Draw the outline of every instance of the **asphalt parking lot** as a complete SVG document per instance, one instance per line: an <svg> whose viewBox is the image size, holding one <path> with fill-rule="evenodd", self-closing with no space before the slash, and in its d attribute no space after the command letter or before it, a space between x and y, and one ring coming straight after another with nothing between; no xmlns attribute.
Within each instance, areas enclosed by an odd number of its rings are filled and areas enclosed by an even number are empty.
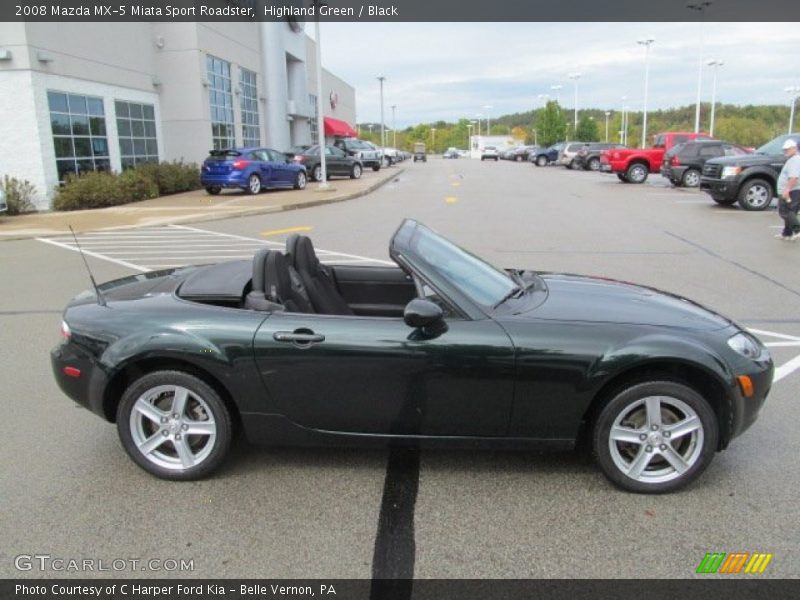
<svg viewBox="0 0 800 600"><path fill-rule="evenodd" d="M547 455L522 452L424 451L418 456L390 456L386 451L237 447L222 469L210 480L174 484L148 476L127 458L111 426L73 404L59 392L51 376L48 352L59 340L60 312L67 300L90 285L82 263L68 238L2 242L0 314L4 450L0 456L0 577L63 576L63 572L16 571L13 558L21 553L110 560L118 558L192 559L194 572L124 572L129 576L365 578L398 574L427 578L627 577L691 577L706 552L773 552L765 577L800 577L800 444L793 407L800 391L800 244L774 240L781 223L773 209L756 214L718 206L698 191L669 189L657 175L643 186L621 184L612 176L505 162L436 159L414 164L376 192L354 200L307 209L205 223L190 228L158 227L136 232L81 235L98 282L167 264L208 262L218 256L245 256L261 244L280 245L293 230L307 233L330 261L388 261L388 241L403 217L414 217L499 266L600 275L667 289L707 305L754 330L770 345L779 370L766 408L754 426L715 459L708 471L688 490L665 496L632 495L614 489L587 457L580 454ZM387 468L400 490L386 486Z"/></svg>

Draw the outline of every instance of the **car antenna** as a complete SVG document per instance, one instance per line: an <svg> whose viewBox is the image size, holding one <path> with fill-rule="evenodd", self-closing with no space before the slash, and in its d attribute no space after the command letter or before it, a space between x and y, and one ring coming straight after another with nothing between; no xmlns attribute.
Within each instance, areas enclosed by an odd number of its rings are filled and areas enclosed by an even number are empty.
<svg viewBox="0 0 800 600"><path fill-rule="evenodd" d="M69 225L70 232L71 232L76 246L84 262L92 284L96 294L98 304L105 307L107 304L105 299L97 285L87 261L73 229L71 225Z"/></svg>

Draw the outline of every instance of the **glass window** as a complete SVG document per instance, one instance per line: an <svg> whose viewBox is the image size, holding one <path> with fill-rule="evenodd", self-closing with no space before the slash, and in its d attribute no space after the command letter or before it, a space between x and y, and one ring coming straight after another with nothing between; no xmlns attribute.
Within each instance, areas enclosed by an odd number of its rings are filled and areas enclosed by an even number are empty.
<svg viewBox="0 0 800 600"><path fill-rule="evenodd" d="M209 84L209 101L213 149L222 149L236 146L234 132L233 111L229 108L233 106L231 87L231 68L230 63L207 54L207 77Z"/></svg>
<svg viewBox="0 0 800 600"><path fill-rule="evenodd" d="M116 100L115 105L120 151L123 169L133 167L139 164L158 161L158 147L156 129L154 105Z"/></svg>
<svg viewBox="0 0 800 600"><path fill-rule="evenodd" d="M722 155L722 150L720 146L716 144L712 144L710 145L703 145L700 147L699 154L702 157L710 158L720 156Z"/></svg>
<svg viewBox="0 0 800 600"><path fill-rule="evenodd" d="M103 98L79 95L48 90L48 102L56 163L59 180L63 181L67 175L95 170L109 170L110 164Z"/></svg>
<svg viewBox="0 0 800 600"><path fill-rule="evenodd" d="M257 77L256 73L240 67L240 105L242 121L242 140L244 146L254 146L260 144L260 136L259 117L257 99Z"/></svg>
<svg viewBox="0 0 800 600"><path fill-rule="evenodd" d="M311 141L314 142L318 141L319 130L318 129L318 122L316 117L317 113L317 95L309 94L310 111L312 116L309 120L309 124L311 136Z"/></svg>

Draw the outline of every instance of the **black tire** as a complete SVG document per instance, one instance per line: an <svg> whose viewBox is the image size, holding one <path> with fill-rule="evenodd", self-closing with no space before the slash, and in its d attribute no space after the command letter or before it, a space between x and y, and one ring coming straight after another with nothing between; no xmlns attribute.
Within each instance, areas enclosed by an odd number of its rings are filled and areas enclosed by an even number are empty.
<svg viewBox="0 0 800 600"><path fill-rule="evenodd" d="M649 172L647 166L641 163L632 163L625 172L627 183L640 184L644 183L647 179Z"/></svg>
<svg viewBox="0 0 800 600"><path fill-rule="evenodd" d="M205 188L208 194L212 195L216 195L220 194L221 190L221 186L208 186Z"/></svg>
<svg viewBox="0 0 800 600"><path fill-rule="evenodd" d="M574 170L577 168L577 164L575 160L573 159L567 165L570 170Z"/></svg>
<svg viewBox="0 0 800 600"><path fill-rule="evenodd" d="M593 171L599 171L600 169L601 163L599 158L595 157L593 157L588 161L587 166L588 170Z"/></svg>
<svg viewBox="0 0 800 600"><path fill-rule="evenodd" d="M687 169L684 173L681 178L680 185L683 187L699 187L700 181L700 172L696 169Z"/></svg>
<svg viewBox="0 0 800 600"><path fill-rule="evenodd" d="M322 179L322 171L321 164L318 164L313 167L312 172L312 179L315 181L321 181Z"/></svg>
<svg viewBox="0 0 800 600"><path fill-rule="evenodd" d="M361 176L363 170L360 164L354 164L351 169L350 175L351 179L359 179Z"/></svg>
<svg viewBox="0 0 800 600"><path fill-rule="evenodd" d="M372 169L375 173L376 172L380 171L381 167L381 165L379 164L374 164L373 166L372 164Z"/></svg>
<svg viewBox="0 0 800 600"><path fill-rule="evenodd" d="M481 159L482 163L485 159L485 157L482 156Z"/></svg>
<svg viewBox="0 0 800 600"><path fill-rule="evenodd" d="M718 204L722 206L732 206L737 202L737 198L720 198L712 196L712 199Z"/></svg>
<svg viewBox="0 0 800 600"><path fill-rule="evenodd" d="M523 158L521 155L517 155L515 158L515 161L518 162L522 162Z"/></svg>
<svg viewBox="0 0 800 600"><path fill-rule="evenodd" d="M157 371L145 375L131 383L123 394L117 409L117 427L119 436L124 448L137 465L159 478L173 480L192 480L206 477L218 468L228 453L233 435L232 419L226 405L214 389L197 377L181 371ZM158 425L146 418L155 430L152 436L159 435L159 431L166 432L165 441L145 456L134 439L138 427L132 423L132 413L137 402L150 391L163 387L176 386L188 390L190 395L186 402L184 413L200 406L201 414L207 415L209 422L213 417L214 436L203 444L204 435L184 434L183 443L193 449L198 448L202 460L193 466L185 468L176 465L179 461L175 437L180 438L181 426L170 429L173 425L172 419L165 425ZM172 459L176 464L172 467L158 465L156 460L164 460L163 453L175 455ZM163 402L169 402L168 397L163 397ZM200 404L199 397L206 406ZM192 419L196 422L203 419Z"/></svg>
<svg viewBox="0 0 800 600"><path fill-rule="evenodd" d="M543 167L547 165L549 161L548 160L546 156L542 155L541 155L536 158L536 162L535 164L540 167Z"/></svg>
<svg viewBox="0 0 800 600"><path fill-rule="evenodd" d="M628 183L626 175L622 173L618 173L616 174L619 180L624 183Z"/></svg>
<svg viewBox="0 0 800 600"><path fill-rule="evenodd" d="M683 383L657 379L652 381L633 383L617 392L601 410L594 421L592 430L594 455L602 471L613 484L627 491L639 493L668 493L688 485L704 471L713 459L718 443L718 420L711 406L697 391ZM691 418L698 429L672 438L669 426ZM648 414L645 398L657 399L659 425L652 424ZM625 434L637 441L620 441L618 432L616 441L611 439L611 432L617 422L616 432L631 430ZM630 476L629 471L635 471L636 463L641 458L643 465L640 475ZM683 465L686 470L682 474L667 456L673 456L673 460Z"/></svg>
<svg viewBox="0 0 800 600"><path fill-rule="evenodd" d="M252 173L248 180L248 185L245 189L246 192L251 195L255 195L259 194L262 190L262 184L261 179L258 174Z"/></svg>
<svg viewBox="0 0 800 600"><path fill-rule="evenodd" d="M741 187L737 196L737 201L742 209L749 211L762 211L767 209L771 204L774 193L772 185L769 181L762 179L750 179Z"/></svg>
<svg viewBox="0 0 800 600"><path fill-rule="evenodd" d="M296 176L294 184L294 189L301 190L305 188L307 183L307 177L304 171L299 171Z"/></svg>

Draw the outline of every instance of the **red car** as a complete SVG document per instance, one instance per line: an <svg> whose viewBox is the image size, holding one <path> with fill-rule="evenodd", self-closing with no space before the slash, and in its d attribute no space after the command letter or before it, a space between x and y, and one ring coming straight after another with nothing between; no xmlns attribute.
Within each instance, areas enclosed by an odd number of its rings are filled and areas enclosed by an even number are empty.
<svg viewBox="0 0 800 600"><path fill-rule="evenodd" d="M639 184L645 182L649 173L658 173L662 163L664 154L675 145L694 140L709 140L714 138L705 133L683 132L666 132L655 135L653 147L644 149L611 149L602 153L600 157L601 162L600 170L604 172L614 172L622 182Z"/></svg>

